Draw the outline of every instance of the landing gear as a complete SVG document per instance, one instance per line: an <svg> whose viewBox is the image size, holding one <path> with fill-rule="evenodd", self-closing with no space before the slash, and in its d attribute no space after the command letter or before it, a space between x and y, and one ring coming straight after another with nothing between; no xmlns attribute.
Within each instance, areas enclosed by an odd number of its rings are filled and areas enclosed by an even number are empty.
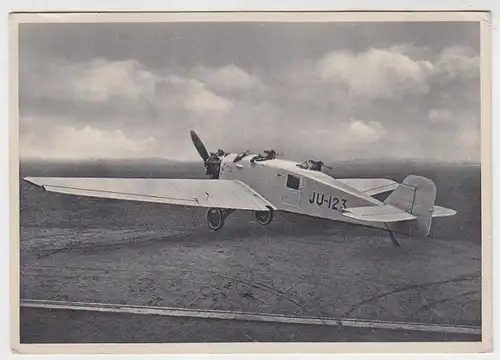
<svg viewBox="0 0 500 360"><path fill-rule="evenodd" d="M211 230L216 231L220 230L224 226L225 218L235 210L233 209L209 208L206 214L206 220L208 225ZM258 224L263 225L267 225L273 220L274 214L274 210L270 207L268 211L255 211L254 216Z"/></svg>
<svg viewBox="0 0 500 360"><path fill-rule="evenodd" d="M274 211L270 207L268 211L256 211L254 212L254 216L258 224L263 225L268 225L273 219Z"/></svg>
<svg viewBox="0 0 500 360"><path fill-rule="evenodd" d="M227 216L235 210L233 209L210 208L209 208L206 214L206 217L207 223L211 230L212 230L216 231L221 229L224 225L224 221Z"/></svg>

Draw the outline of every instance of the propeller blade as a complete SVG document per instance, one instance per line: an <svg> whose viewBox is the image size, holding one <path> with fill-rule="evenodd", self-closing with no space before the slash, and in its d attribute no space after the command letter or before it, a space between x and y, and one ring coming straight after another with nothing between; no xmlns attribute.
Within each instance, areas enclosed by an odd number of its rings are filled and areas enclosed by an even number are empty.
<svg viewBox="0 0 500 360"><path fill-rule="evenodd" d="M192 141L197 151L203 160L205 161L209 158L209 154L203 143L197 134L192 130L191 129L190 133Z"/></svg>

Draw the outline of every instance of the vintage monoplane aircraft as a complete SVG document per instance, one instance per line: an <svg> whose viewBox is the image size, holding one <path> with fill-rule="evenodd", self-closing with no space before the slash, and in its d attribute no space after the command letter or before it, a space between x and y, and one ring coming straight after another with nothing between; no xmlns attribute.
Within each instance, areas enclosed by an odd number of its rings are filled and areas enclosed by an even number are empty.
<svg viewBox="0 0 500 360"><path fill-rule="evenodd" d="M42 187L47 191L73 195L203 207L207 208L206 219L210 229L219 230L223 227L225 218L235 210L253 211L257 224L266 225L271 222L275 211L283 211L384 229L388 231L393 242L398 245L394 232L425 237L430 232L432 218L455 215L456 211L435 205L436 187L433 181L425 177L409 175L401 184L386 178L361 178L341 179L333 178L322 171L323 162L310 160L301 163L276 158L276 152L271 150L262 155L245 151L241 153L226 153L221 150L209 154L196 132L191 131L191 138L204 163L209 179L88 178L38 177L25 177L26 181ZM377 200L374 195L391 192L384 201Z"/></svg>

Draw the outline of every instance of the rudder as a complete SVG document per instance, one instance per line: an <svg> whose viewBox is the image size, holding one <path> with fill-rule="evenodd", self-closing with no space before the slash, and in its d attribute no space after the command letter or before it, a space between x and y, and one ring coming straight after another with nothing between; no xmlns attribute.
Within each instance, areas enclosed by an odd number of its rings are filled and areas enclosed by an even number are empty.
<svg viewBox="0 0 500 360"><path fill-rule="evenodd" d="M431 226L436 194L436 184L431 180L424 177L414 175L410 175L404 179L402 183L387 197L384 203L394 206L417 217L417 219L403 224L393 224L389 227L393 231L425 236L429 233Z"/></svg>

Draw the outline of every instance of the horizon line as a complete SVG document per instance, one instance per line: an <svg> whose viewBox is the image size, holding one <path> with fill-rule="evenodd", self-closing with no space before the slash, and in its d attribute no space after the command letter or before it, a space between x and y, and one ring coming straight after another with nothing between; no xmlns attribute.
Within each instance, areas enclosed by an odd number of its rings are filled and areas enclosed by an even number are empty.
<svg viewBox="0 0 500 360"><path fill-rule="evenodd" d="M183 160L159 157L127 158L48 158L27 156L25 157L19 157L19 162L64 162L68 163L95 162L137 162L160 161L167 162L190 163L202 163L201 159L197 160ZM351 159L340 159L329 161L329 163L363 162L416 162L439 163L459 163L476 164L480 165L482 160L448 160L429 158L353 158ZM300 162L301 160L296 161Z"/></svg>

